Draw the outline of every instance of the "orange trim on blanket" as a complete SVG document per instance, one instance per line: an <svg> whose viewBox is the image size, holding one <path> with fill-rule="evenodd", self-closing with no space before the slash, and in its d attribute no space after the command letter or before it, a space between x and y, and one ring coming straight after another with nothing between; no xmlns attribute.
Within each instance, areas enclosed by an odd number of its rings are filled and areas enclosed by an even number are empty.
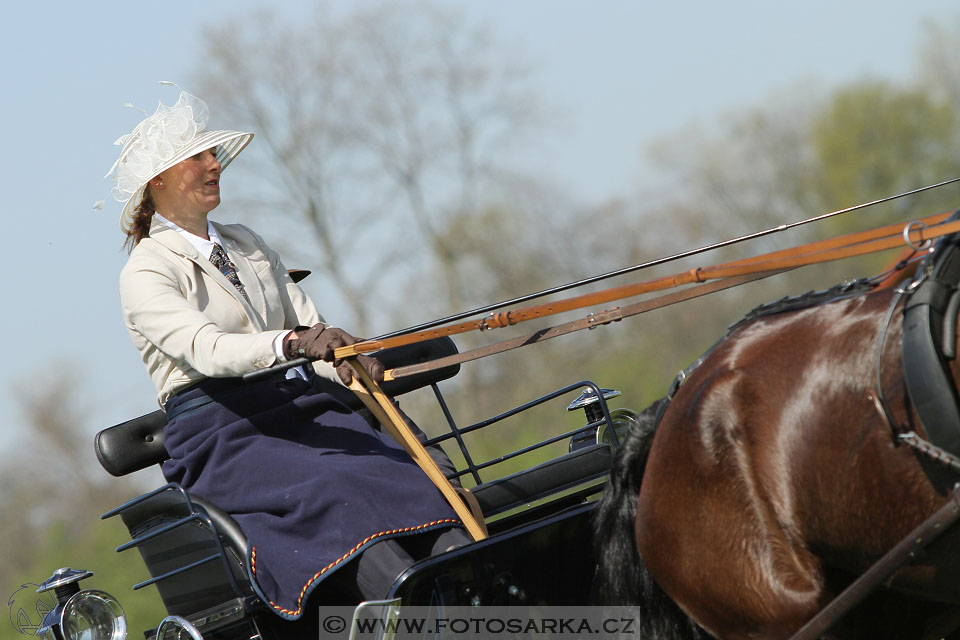
<svg viewBox="0 0 960 640"><path fill-rule="evenodd" d="M415 531L446 523L463 524L457 519L443 519L416 526L380 532L369 536L356 545L345 554L316 573L309 579L302 589L298 598L296 611L287 609L269 600L270 607L288 615L299 616L302 611L303 599L310 586L315 582L326 572L344 561L370 541L382 536ZM256 579L256 548L252 546L250 561L251 571Z"/></svg>

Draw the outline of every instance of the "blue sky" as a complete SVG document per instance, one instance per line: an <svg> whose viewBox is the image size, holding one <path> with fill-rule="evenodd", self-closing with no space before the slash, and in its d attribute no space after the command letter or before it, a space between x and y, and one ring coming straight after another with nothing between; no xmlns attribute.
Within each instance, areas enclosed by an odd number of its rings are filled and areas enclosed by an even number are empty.
<svg viewBox="0 0 960 640"><path fill-rule="evenodd" d="M106 211L92 212L91 203L108 197L109 183L101 178L116 158L112 141L135 125L136 118L120 105L128 100L151 111L161 97L170 103L171 93L157 84L160 79L182 82L201 64L199 27L267 5L289 16L304 10L306 2L266 3L247 0L207 0L201 3L65 2L23 2L0 23L0 58L3 62L4 99L0 103L0 120L5 126L5 152L0 160L0 183L8 242L8 272L2 327L4 357L0 366L0 415L10 444L21 431L12 386L41 386L61 375L80 377L93 430L154 409L154 392L120 320L116 280L125 258L117 222L120 207L108 199ZM905 80L912 74L924 19L959 20L956 0L879 0L779 2L732 0L725 2L683 2L536 0L446 0L512 43L533 62L535 85L563 123L563 137L524 155L531 169L555 179L585 203L627 194L643 168L642 151L646 144L695 121L707 126L720 114L759 104L763 97L807 79L830 86L865 76ZM213 127L230 128L216 119L216 105L211 105ZM324 309L328 318L337 319L337 309ZM357 3L334 1L343 10Z"/></svg>

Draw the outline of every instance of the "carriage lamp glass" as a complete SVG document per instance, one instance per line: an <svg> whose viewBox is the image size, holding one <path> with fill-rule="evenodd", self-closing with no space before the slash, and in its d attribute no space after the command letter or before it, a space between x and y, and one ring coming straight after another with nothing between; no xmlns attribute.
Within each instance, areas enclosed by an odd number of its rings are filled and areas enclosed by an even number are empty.
<svg viewBox="0 0 960 640"><path fill-rule="evenodd" d="M610 417L617 437L616 441L621 444L624 442L629 432L630 428L638 417L637 413L629 409L623 408L619 408L610 411ZM614 446L614 441L606 421L597 428L597 432L596 443Z"/></svg>
<svg viewBox="0 0 960 640"><path fill-rule="evenodd" d="M78 582L83 579L92 576L92 572L73 570L68 567L58 570L38 588L38 592L54 590L58 603L44 618L43 625L36 633L45 640L125 640L127 633L126 619L122 607L114 597L103 591L92 589L80 590Z"/></svg>
<svg viewBox="0 0 960 640"><path fill-rule="evenodd" d="M107 593L96 590L85 590L77 593L65 605L62 618L62 630L65 638L71 640L121 640L126 637L126 623L124 613L118 601Z"/></svg>
<svg viewBox="0 0 960 640"><path fill-rule="evenodd" d="M583 391L580 396L567 407L567 411L582 409L585 413L587 424L584 429L574 434L569 441L568 450L572 452L595 445L606 445L614 447L622 445L632 425L638 417L637 413L629 409L623 408L608 410L611 421L609 425L605 420L599 397L593 388L587 387ZM604 401L620 396L621 392L616 389L598 389ZM597 426L590 427L591 423ZM613 429L608 428L612 425Z"/></svg>

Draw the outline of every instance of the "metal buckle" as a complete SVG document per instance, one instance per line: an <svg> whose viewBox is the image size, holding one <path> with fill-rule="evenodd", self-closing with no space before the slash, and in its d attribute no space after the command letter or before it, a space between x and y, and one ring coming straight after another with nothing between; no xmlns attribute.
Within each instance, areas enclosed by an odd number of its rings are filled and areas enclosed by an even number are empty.
<svg viewBox="0 0 960 640"><path fill-rule="evenodd" d="M911 293L927 280L932 274L933 266L931 262L927 261L921 265L922 271L918 270L918 272L910 282L893 290L899 294L907 294Z"/></svg>

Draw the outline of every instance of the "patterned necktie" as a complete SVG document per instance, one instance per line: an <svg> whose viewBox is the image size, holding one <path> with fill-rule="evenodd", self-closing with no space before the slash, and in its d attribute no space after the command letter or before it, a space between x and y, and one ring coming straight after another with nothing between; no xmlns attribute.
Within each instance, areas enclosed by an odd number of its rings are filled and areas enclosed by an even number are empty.
<svg viewBox="0 0 960 640"><path fill-rule="evenodd" d="M228 257L221 245L215 242L210 260L219 270L237 289L248 303L249 299L239 278L236 267Z"/></svg>

